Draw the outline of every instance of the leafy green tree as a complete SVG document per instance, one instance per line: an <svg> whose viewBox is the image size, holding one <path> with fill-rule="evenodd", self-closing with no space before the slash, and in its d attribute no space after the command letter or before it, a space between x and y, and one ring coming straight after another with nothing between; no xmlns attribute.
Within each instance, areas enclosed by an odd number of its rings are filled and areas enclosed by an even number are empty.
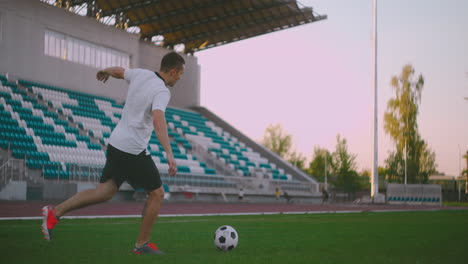
<svg viewBox="0 0 468 264"><path fill-rule="evenodd" d="M271 124L266 128L261 144L273 151L283 158L287 160L290 153L292 144L292 136L285 131L280 124L273 125Z"/></svg>
<svg viewBox="0 0 468 264"><path fill-rule="evenodd" d="M428 176L436 171L435 154L421 137L418 130L417 118L421 96L424 84L424 79L422 75L415 77L412 65L405 65L400 76L394 76L391 80L391 85L395 92L395 97L389 100L387 106L387 110L384 116L384 127L385 131L392 139L395 144L395 151L390 153L386 161L386 164L389 180L393 182L404 182L405 166L405 155L407 161L406 163L408 183L426 183L428 180Z"/></svg>
<svg viewBox="0 0 468 264"><path fill-rule="evenodd" d="M465 193L468 193L468 150L465 155L462 157L465 158L466 162L466 168L462 173L463 176L464 174L466 178L465 179Z"/></svg>
<svg viewBox="0 0 468 264"><path fill-rule="evenodd" d="M324 182L325 180L325 159L327 159L327 174L329 178L331 176L332 166L332 157L328 151L328 150L318 147L320 146L315 146L314 148L314 152L313 157L309 164L307 171L308 174L313 176L314 177L320 182Z"/></svg>
<svg viewBox="0 0 468 264"><path fill-rule="evenodd" d="M304 171L306 171L305 165L306 161L306 157L297 151L296 150L292 152L291 153L288 159L289 163Z"/></svg>
<svg viewBox="0 0 468 264"><path fill-rule="evenodd" d="M461 173L466 176L467 176L467 179L466 179L468 182L468 152L467 150L466 155L464 155L464 157L466 161L466 169Z"/></svg>
<svg viewBox="0 0 468 264"><path fill-rule="evenodd" d="M368 169L366 169L362 171L359 176L359 188L361 189L370 190L371 186L370 184L370 180L372 175L370 170ZM379 176L380 178L380 173Z"/></svg>
<svg viewBox="0 0 468 264"><path fill-rule="evenodd" d="M333 183L337 187L341 188L347 192L352 192L356 191L360 188L359 183L359 175L356 171L356 162L355 164L356 155L349 153L347 147L347 142L345 138L342 139L338 133L337 138L337 142L335 151L332 155L332 163L333 173L336 177Z"/></svg>

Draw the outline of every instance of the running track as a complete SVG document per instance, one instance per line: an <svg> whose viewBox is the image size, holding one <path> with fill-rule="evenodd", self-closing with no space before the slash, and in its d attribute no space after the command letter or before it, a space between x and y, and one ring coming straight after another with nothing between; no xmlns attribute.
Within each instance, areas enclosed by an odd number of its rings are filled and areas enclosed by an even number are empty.
<svg viewBox="0 0 468 264"><path fill-rule="evenodd" d="M429 206L413 205L365 205L343 204L310 205L304 204L292 204L278 203L274 204L242 203L215 203L193 202L166 202L161 209L160 215L181 215L204 214L222 214L283 213L306 212L310 213L333 212L352 212L375 211L406 211L429 210L468 210L468 207ZM66 216L133 216L141 214L143 207L143 202L108 202L101 204L92 206L71 212ZM43 206L49 204L54 204L53 202L33 201L0 201L0 218L13 217L39 217Z"/></svg>

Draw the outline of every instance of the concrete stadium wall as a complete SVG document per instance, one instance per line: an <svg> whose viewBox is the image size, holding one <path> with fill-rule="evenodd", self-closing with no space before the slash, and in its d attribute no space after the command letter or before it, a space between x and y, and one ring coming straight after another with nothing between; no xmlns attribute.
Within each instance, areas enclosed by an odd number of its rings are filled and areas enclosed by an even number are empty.
<svg viewBox="0 0 468 264"><path fill-rule="evenodd" d="M67 199L77 193L77 184L75 183L71 183L49 182L49 183L43 185L43 199L46 200L63 200Z"/></svg>
<svg viewBox="0 0 468 264"><path fill-rule="evenodd" d="M25 181L9 181L6 186L0 190L0 200L26 200L27 188L27 182Z"/></svg>
<svg viewBox="0 0 468 264"><path fill-rule="evenodd" d="M191 106L196 106L200 105L200 66L198 65L197 58L192 56L184 56L186 63L186 68L183 76L173 88L170 88L172 96L170 105L183 108ZM169 51L165 48L156 46L153 44L139 40L139 68L152 69L158 72L162 57Z"/></svg>
<svg viewBox="0 0 468 264"><path fill-rule="evenodd" d="M38 0L1 0L0 5L0 73L7 73L11 76L93 94L105 96L121 101L125 99L128 87L127 83L121 80L110 80L105 84L99 83L95 78L97 68L92 67L44 55L44 33L46 29L64 34L102 46L130 54L130 68L146 68L157 72L162 56L171 51L140 40L138 36L100 23L94 19L77 15L56 7L43 3ZM200 100L199 92L200 70L196 56L184 56L187 65L184 77L172 90L172 97L170 105L178 107L186 107L199 104Z"/></svg>

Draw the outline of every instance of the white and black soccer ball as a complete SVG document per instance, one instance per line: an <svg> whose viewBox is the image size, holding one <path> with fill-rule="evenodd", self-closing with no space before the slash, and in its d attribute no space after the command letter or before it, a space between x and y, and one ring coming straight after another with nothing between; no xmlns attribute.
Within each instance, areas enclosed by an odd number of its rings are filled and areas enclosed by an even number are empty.
<svg viewBox="0 0 468 264"><path fill-rule="evenodd" d="M238 241L238 235L236 231L233 227L227 225L219 227L215 232L214 237L214 243L217 248L222 251L228 251L232 250L237 247Z"/></svg>

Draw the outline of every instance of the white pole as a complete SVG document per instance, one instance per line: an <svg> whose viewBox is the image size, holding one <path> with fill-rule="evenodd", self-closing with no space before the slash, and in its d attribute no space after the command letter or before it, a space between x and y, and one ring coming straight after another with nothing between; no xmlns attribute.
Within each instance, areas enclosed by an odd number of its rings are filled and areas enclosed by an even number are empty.
<svg viewBox="0 0 468 264"><path fill-rule="evenodd" d="M461 201L461 189L462 179L461 162L461 149L459 144L458 143L459 157L459 174L458 178L459 180L458 182L459 196L458 200Z"/></svg>
<svg viewBox="0 0 468 264"><path fill-rule="evenodd" d="M407 182L407 150L406 139L406 135L405 137L405 141L404 152L405 156L404 159L405 157L404 163L405 161L405 174L404 183L406 186Z"/></svg>
<svg viewBox="0 0 468 264"><path fill-rule="evenodd" d="M460 144L458 144L459 156L459 174L460 178L462 176L461 163L461 157L462 159Z"/></svg>
<svg viewBox="0 0 468 264"><path fill-rule="evenodd" d="M327 178L327 160L328 152L325 152L325 190L329 189L326 187L328 187Z"/></svg>
<svg viewBox="0 0 468 264"><path fill-rule="evenodd" d="M377 75L377 0L373 0L373 49L372 53L373 63L373 76L374 98L374 111L373 134L373 166L371 186L371 197L375 197L376 194L378 194L378 185L379 187L378 178L378 118L378 110Z"/></svg>

